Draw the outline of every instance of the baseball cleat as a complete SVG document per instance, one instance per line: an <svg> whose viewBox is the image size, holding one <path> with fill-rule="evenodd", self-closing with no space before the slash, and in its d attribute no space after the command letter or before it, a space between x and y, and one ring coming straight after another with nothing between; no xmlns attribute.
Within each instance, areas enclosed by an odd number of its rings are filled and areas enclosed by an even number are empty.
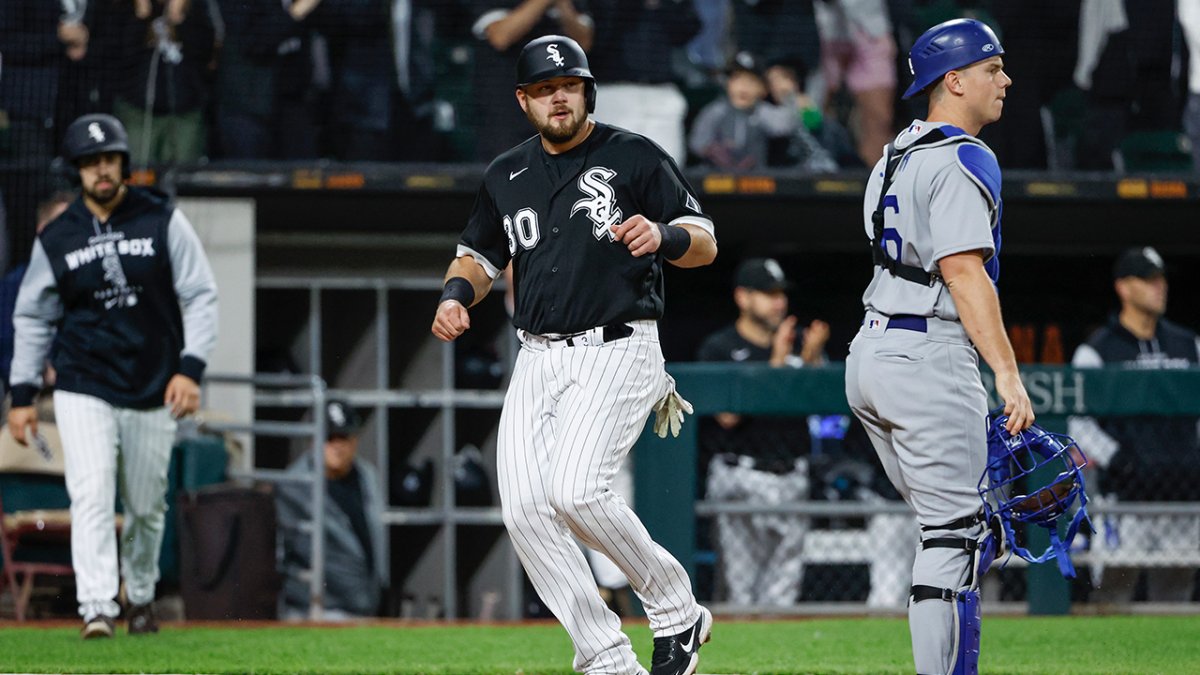
<svg viewBox="0 0 1200 675"><path fill-rule="evenodd" d="M700 606L701 615L692 627L674 636L655 638L650 675L691 675L695 673L699 658L698 652L701 646L710 640L713 620L710 610Z"/></svg>
<svg viewBox="0 0 1200 675"><path fill-rule="evenodd" d="M114 634L114 622L112 618L104 615L100 615L85 621L81 633L81 637L86 640L104 638L111 638Z"/></svg>
<svg viewBox="0 0 1200 675"><path fill-rule="evenodd" d="M148 604L136 605L130 608L128 619L128 633L131 635L148 634L158 633L159 628L153 608L152 604Z"/></svg>

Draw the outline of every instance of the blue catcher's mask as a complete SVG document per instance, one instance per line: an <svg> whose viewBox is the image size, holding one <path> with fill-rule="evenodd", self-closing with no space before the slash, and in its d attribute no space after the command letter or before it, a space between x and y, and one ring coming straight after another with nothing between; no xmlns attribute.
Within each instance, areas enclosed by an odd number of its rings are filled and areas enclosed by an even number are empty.
<svg viewBox="0 0 1200 675"><path fill-rule="evenodd" d="M1069 556L1069 548L1082 522L1087 521L1085 482L1081 470L1088 461L1073 439L1063 434L1050 433L1035 424L1013 437L1005 428L1008 416L994 412L988 431L988 463L978 485L986 520L992 522L998 521L1012 552L1034 564L1056 559L1063 577L1074 578L1075 572ZM1045 528L1050 536L1050 545L1039 556L1016 544L1013 522L1027 523ZM1060 538L1058 524L1060 518L1068 514L1078 498L1078 508L1067 527L1065 537ZM1049 482L1035 478L1033 474L1043 469L1059 471Z"/></svg>

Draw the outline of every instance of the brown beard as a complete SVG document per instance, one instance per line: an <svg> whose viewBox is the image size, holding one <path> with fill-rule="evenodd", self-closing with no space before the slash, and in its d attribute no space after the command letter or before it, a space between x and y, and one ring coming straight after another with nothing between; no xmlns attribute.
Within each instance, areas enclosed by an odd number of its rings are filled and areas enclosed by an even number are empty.
<svg viewBox="0 0 1200 675"><path fill-rule="evenodd" d="M120 196L123 183L120 179L112 181L114 187L111 190L111 194L107 191L103 193L97 192L94 188L90 189L85 189L85 192L91 200L102 206L106 206L112 203L116 198Z"/></svg>
<svg viewBox="0 0 1200 675"><path fill-rule="evenodd" d="M526 116L537 130L541 136L553 144L561 144L571 140L580 130L586 122L586 116L575 117L571 110L572 115L568 122L563 127L555 127L552 121L548 120L544 123L535 118L532 113L527 111Z"/></svg>

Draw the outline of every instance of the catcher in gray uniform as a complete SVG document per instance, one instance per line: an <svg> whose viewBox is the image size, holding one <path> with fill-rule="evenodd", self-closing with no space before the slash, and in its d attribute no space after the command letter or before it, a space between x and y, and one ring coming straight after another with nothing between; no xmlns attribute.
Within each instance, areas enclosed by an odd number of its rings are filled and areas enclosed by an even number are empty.
<svg viewBox="0 0 1200 675"><path fill-rule="evenodd" d="M922 529L914 565L909 617L916 671L925 675L977 673L979 628L979 551L989 530L982 521L977 485L987 461L987 401L977 365L980 354L994 371L997 391L1004 401L1010 434L1028 427L1035 417L1001 318L997 292L1000 240L1000 171L993 153L975 137L983 126L1000 119L1005 94L1012 81L1003 70L1002 47L991 29L978 21L961 19L934 26L916 41L909 57L915 80L904 96L929 93L928 120L917 120L897 136L873 171L864 196L865 225L876 267L864 296L865 318L847 359L846 388L851 408L865 426L888 477L915 512Z"/></svg>

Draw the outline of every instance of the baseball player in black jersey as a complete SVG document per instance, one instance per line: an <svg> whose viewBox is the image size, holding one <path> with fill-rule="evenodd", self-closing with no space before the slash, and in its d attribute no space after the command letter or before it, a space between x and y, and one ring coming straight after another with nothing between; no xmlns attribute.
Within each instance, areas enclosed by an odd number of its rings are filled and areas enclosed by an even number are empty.
<svg viewBox="0 0 1200 675"><path fill-rule="evenodd" d="M575 647L574 667L582 673L643 673L617 616L605 606L583 555L571 535L610 558L628 578L645 607L654 636L652 675L693 674L700 645L710 637L712 615L697 603L684 568L652 538L622 497L610 490L611 480L639 435L652 408L658 412L657 432L676 431L688 404L677 395L664 367L655 321L663 314L663 264L692 267L710 264L717 252L713 227L672 158L647 138L590 120L597 90L582 49L568 37L548 36L528 42L519 59L516 98L539 134L498 157L488 168L447 278L431 331L442 340L453 340L470 327L468 309L482 298L510 260L516 287L514 321L522 345L502 411L498 441L498 478L504 521L522 564L539 595L568 631Z"/></svg>
<svg viewBox="0 0 1200 675"><path fill-rule="evenodd" d="M158 192L125 185L129 164L128 136L119 121L108 115L84 115L69 126L64 139L66 157L78 167L83 194L37 236L14 310L15 344L11 372L12 406L7 419L14 438L23 443L37 428L37 413L33 403L52 340L56 345L53 364L57 372L54 405L64 451L66 482L71 501L72 553L84 638L111 637L117 612L118 564L114 522L114 497L119 483L124 512L120 551L131 635L158 631L152 608L166 506L167 470L178 417L194 411L199 403L199 382L216 339L217 297L213 276L199 241L188 220Z"/></svg>
<svg viewBox="0 0 1200 675"><path fill-rule="evenodd" d="M702 426L702 455L710 458L707 466L706 499L745 502L770 506L806 500L810 493L809 472L810 437L807 417L744 416L723 411ZM697 352L697 360L713 362L767 363L774 368L816 366L826 363L824 348L830 334L827 322L815 320L798 332L796 317L788 315L788 290L791 285L776 259L752 258L740 264L735 274L734 298L740 312L736 322L706 338ZM715 529L726 599L741 608L759 605L792 606L798 599L803 576L803 546L810 519L790 514L724 514L717 516ZM799 333L800 355L794 353Z"/></svg>
<svg viewBox="0 0 1200 675"><path fill-rule="evenodd" d="M1199 420L1193 416L1124 415L1120 416L1068 418L1069 433L1087 450L1087 457L1099 474L1096 484L1109 500L1120 501L1195 501L1200 495L1200 437L1197 432ZM1120 367L1141 370L1170 370L1196 368L1200 363L1200 339L1194 331L1165 318L1168 295L1167 266L1153 247L1134 247L1120 254L1113 267L1113 284L1121 307L1075 351L1071 364L1077 368ZM1187 602L1192 600L1196 569L1183 567L1131 568L1102 564L1108 548L1176 553L1185 558L1200 548L1200 518L1186 515L1125 514L1103 517L1102 536L1097 536L1091 546L1101 562L1093 564L1093 580L1098 583L1088 598L1093 602L1126 604L1132 600L1140 577L1144 576L1147 600L1154 602Z"/></svg>

